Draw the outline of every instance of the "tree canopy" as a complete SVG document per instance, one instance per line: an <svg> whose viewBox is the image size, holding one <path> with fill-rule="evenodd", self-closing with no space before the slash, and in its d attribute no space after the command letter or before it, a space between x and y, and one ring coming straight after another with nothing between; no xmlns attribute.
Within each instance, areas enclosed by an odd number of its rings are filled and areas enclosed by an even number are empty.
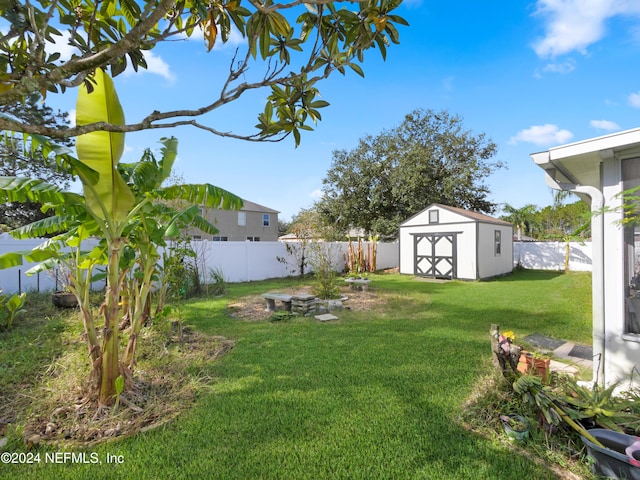
<svg viewBox="0 0 640 480"><path fill-rule="evenodd" d="M17 176L37 178L67 189L72 175L67 172L46 155L42 146L31 142L29 138L12 132L3 132L0 144L0 176ZM39 95L30 95L24 102L8 105L0 106L0 113L9 114L26 122L58 129L68 128L69 122L67 113L57 112L39 101ZM43 212L39 203L27 202L10 202L1 204L0 215L0 224L4 224L9 228L16 228L52 215L51 212ZM67 140L62 143L68 147L72 146L73 141Z"/></svg>
<svg viewBox="0 0 640 480"><path fill-rule="evenodd" d="M138 123L94 122L61 130L8 115L0 115L0 130L16 131L56 138L74 136L97 130L126 132L186 125L192 125L218 135L257 141L278 141L290 135L299 143L301 130L311 130L314 123L321 119L320 109L329 104L319 98L317 83L337 71L344 74L348 68L363 76L362 64L366 50L377 48L384 59L391 43L399 43L398 25L409 25L403 18L394 14L402 0L312 0L308 1L200 0L142 0L69 1L65 0L0 0L0 18L10 26L0 31L0 106L15 104L35 93L59 92L84 84L91 88L89 75L98 68L108 70L113 78L130 66L135 69L148 67L143 53L164 42L191 37L195 31L202 31L213 62L220 61L212 50L216 43L227 43L234 32L241 35L245 43L238 48L230 64L219 67L229 73L220 91L202 92L202 106L161 112L149 107L150 113ZM199 121L204 115L232 102L248 92L265 88L270 93L263 110L259 113L255 133L230 133L224 125L208 125ZM62 58L55 45L64 43L72 47L75 53L68 59Z"/></svg>
<svg viewBox="0 0 640 480"><path fill-rule="evenodd" d="M495 169L503 167L500 161L490 161L496 155L497 147L485 134L476 134L464 129L462 118L444 111L417 109L406 116L399 126L375 136L368 136L360 140L357 147L350 151L338 150L333 152L333 162L323 182L323 197L317 206L328 221L345 231L352 227L363 228L370 233L379 234L383 237L396 237L400 223L433 203L439 203L491 214L496 206L486 198L490 191L484 181Z"/></svg>
<svg viewBox="0 0 640 480"><path fill-rule="evenodd" d="M576 240L580 238L588 238L590 234L590 226L591 212L588 204L580 200L568 203L562 203L565 197L561 197L559 201L554 199L554 203L541 208L531 204L518 208L505 204L502 208L503 213L500 219L513 223L517 232L519 228L521 236L541 240Z"/></svg>

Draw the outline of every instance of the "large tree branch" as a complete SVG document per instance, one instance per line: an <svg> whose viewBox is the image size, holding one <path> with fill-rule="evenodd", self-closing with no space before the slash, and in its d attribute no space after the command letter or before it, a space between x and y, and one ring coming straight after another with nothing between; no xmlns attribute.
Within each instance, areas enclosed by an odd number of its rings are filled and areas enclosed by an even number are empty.
<svg viewBox="0 0 640 480"><path fill-rule="evenodd" d="M78 75L84 76L88 72L108 64L115 59L123 56L141 46L154 27L162 20L175 4L175 0L162 0L153 8L150 2L141 16L141 20L120 40L109 47L95 53L74 57L60 66L52 69L46 74L39 77L26 76L21 79L10 89L0 94L0 104L7 104L19 102L22 98L31 93L39 91L44 91L55 85L61 84Z"/></svg>
<svg viewBox="0 0 640 480"><path fill-rule="evenodd" d="M119 125L102 122L72 127L62 130L32 123L24 123L5 115L0 115L0 130L17 131L32 134L37 134L52 138L68 138L99 130L126 133L150 129L160 129L186 125L191 125L219 136L256 141L276 137L280 140L288 136L276 134L258 138L258 134L248 135L240 135L215 129L201 124L194 120L184 118L200 117L240 98L245 92L278 84L292 82L297 78L302 77L306 72L298 74L290 74L284 77L274 78L252 83L243 83L226 92L222 92L221 96L213 102L196 109L183 109L164 112L154 111L139 122ZM311 78L310 81L317 81L328 77L337 67L329 70L325 69L324 73ZM229 78L235 77L247 68L244 64L240 69L231 71ZM183 119L169 122L172 119Z"/></svg>
<svg viewBox="0 0 640 480"><path fill-rule="evenodd" d="M310 99L318 93L313 84L328 77L337 70L343 74L348 66L362 74L353 62L356 58L360 60L364 50L373 46L384 33L371 31L371 17L351 12L344 17L344 22L329 9L324 9L325 5L343 3L347 0L299 0L267 6L257 0L249 0L250 5L263 16L244 32L248 47L241 60L236 65L238 50L231 61L228 75L217 97L198 108L167 111L153 111L138 122L121 125L98 123L72 127L63 131L6 116L0 116L0 129L42 135L53 138L68 138L95 131L128 132L190 125L217 135L253 141L279 141L293 131L299 141L298 128L308 121L315 121L319 116L317 109L327 105L325 101L314 104ZM91 30L96 28L93 20L99 7L97 3L83 27L86 38L80 37L75 25L70 27L71 36L70 43L86 50L93 48L97 51L74 57L60 66L45 65L44 53L32 72L15 81L10 89L0 90L0 105L14 104L30 93L53 89L57 86L78 86L95 68L118 65L123 68L120 58L130 54L133 64L145 66L140 57L141 52L170 37L198 26L203 19L193 21L193 12L176 7L175 0L158 0L158 5L145 1L145 10L135 15L139 20L128 32L104 30L96 31L95 35L104 37L90 47ZM273 90L264 113L260 113L258 132L253 134L236 134L199 123L196 119L240 98L248 91L276 86L282 87ZM316 34L312 42L310 36L301 40L308 45L307 56L297 57L300 72L283 72L292 65L288 52L299 50L298 45L282 33L282 26L273 30L266 18L277 10L293 8L304 4L318 7L311 14L307 13L305 22L312 21L314 26L306 24L304 32ZM255 62L258 47L264 60L260 65L265 68L262 77L251 81L242 81L249 71L250 62ZM41 52L43 32L48 34L49 15L46 22L38 24L40 31L30 42ZM109 35L122 32L122 37L110 44Z"/></svg>

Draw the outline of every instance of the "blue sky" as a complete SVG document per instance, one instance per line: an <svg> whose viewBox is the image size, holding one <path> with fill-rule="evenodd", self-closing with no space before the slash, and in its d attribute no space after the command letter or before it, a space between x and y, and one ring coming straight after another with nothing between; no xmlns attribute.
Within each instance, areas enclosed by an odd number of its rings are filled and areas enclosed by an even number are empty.
<svg viewBox="0 0 640 480"><path fill-rule="evenodd" d="M390 47L384 63L377 52L369 51L363 65L365 79L350 71L346 76L336 75L319 85L323 98L332 104L322 111L323 119L313 132L305 132L298 149L290 139L278 144L260 144L220 138L192 127L127 134L125 161L136 161L145 147L157 148L160 137L174 135L180 140L176 169L188 183L208 182L236 193L244 198L280 211L280 218L288 220L302 208L310 207L321 191L322 180L331 165L333 150L354 148L360 138L397 126L406 114L417 108L445 110L463 117L465 127L475 133L484 133L498 145L497 159L508 165L489 179L492 202L520 207L531 202L541 207L552 203L551 190L545 185L542 172L528 155L558 145L640 126L640 3L636 0L499 0L487 2L460 0L455 2L407 0L398 11L411 25L400 29L401 44ZM210 92L227 69L233 49L225 46L206 53L202 41L192 40L157 47L149 58L150 71L124 74L114 79L128 120L134 121L156 109L195 107L204 104L205 92ZM254 94L210 116L211 122L220 130L230 129L251 134L266 94ZM49 96L47 104L72 111L75 101L75 92L61 96Z"/></svg>

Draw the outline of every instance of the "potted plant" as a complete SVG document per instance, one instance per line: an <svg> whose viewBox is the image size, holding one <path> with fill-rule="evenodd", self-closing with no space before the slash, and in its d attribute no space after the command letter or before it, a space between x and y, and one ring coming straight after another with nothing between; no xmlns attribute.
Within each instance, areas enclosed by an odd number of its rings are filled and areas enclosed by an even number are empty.
<svg viewBox="0 0 640 480"><path fill-rule="evenodd" d="M56 289L52 294L52 301L54 305L59 308L72 308L78 306L78 301L76 295L71 290L69 286L69 281L70 269L61 262L56 262L54 269L55 280L56 284Z"/></svg>
<svg viewBox="0 0 640 480"><path fill-rule="evenodd" d="M52 301L54 305L59 308L72 308L77 306L78 302L76 296L71 292L67 290L59 290L52 293Z"/></svg>
<svg viewBox="0 0 640 480"><path fill-rule="evenodd" d="M518 371L522 373L528 373L540 376L545 384L550 383L550 356L536 352L530 352L523 350L520 355L518 366Z"/></svg>
<svg viewBox="0 0 640 480"><path fill-rule="evenodd" d="M511 414L507 415L501 415L500 418L503 428L508 437L517 440L523 440L528 438L529 430L529 422L525 417L515 414Z"/></svg>

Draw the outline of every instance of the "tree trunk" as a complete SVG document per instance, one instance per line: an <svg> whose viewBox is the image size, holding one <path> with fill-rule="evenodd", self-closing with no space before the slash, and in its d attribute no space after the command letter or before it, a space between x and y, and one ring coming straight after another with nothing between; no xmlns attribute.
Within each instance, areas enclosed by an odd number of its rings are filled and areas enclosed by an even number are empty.
<svg viewBox="0 0 640 480"><path fill-rule="evenodd" d="M119 301L120 279L118 274L119 270L120 251L124 240L119 238L112 242L109 253L107 290L103 312L105 323L103 334L102 361L102 367L100 383L99 400L100 405L111 405L115 399L115 382L120 374L118 330L119 322Z"/></svg>
<svg viewBox="0 0 640 480"><path fill-rule="evenodd" d="M135 353L138 337L142 327L146 322L145 314L150 311L150 294L153 283L152 276L155 270L155 262L152 257L144 264L145 272L140 287L135 289L131 296L135 299L131 321L131 333L123 357L123 363L129 370L133 369L135 358Z"/></svg>

